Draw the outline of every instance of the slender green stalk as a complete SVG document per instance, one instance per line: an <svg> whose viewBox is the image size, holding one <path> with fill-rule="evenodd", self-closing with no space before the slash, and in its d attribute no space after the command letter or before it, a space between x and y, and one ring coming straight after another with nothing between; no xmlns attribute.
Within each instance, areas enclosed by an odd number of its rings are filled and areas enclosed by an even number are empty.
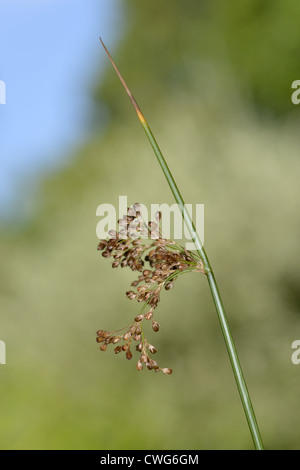
<svg viewBox="0 0 300 470"><path fill-rule="evenodd" d="M163 172L176 201L181 211L183 219L188 229L197 251L203 262L210 289L214 302L218 316L228 353L242 403L255 448L258 450L263 450L263 444L248 390L234 343L215 277L204 248L200 240L189 213L186 208L184 201L159 147L139 107L102 40L103 39L99 38L112 64L130 99L135 109Z"/></svg>

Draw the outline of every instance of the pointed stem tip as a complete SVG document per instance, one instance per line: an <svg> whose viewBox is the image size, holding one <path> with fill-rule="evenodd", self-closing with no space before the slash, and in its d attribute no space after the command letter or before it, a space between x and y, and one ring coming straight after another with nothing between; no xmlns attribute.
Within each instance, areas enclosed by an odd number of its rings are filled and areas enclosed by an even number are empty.
<svg viewBox="0 0 300 470"><path fill-rule="evenodd" d="M146 122L144 117L136 101L128 87L124 79L111 56L101 37L99 35L99 39L115 70L119 78L129 97L136 111L140 121L143 122L141 123Z"/></svg>

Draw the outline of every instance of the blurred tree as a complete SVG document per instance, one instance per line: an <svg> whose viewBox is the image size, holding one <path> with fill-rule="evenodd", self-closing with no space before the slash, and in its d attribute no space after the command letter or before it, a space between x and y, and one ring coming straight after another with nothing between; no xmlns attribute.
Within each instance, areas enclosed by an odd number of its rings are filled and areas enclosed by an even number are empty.
<svg viewBox="0 0 300 470"><path fill-rule="evenodd" d="M171 292L163 297L157 313L162 328L155 341L161 363L174 368L174 375L167 377L147 371L137 372L133 361L98 351L95 341L96 329L122 327L132 316L132 305L124 294L133 279L126 270L113 270L96 250L96 207L103 202L117 203L119 195L126 194L131 202L174 202L124 91L107 60L107 71L101 84L95 76L95 113L91 120L96 132L70 159L70 165L45 179L35 200L37 216L18 232L1 229L0 295L1 325L0 337L7 345L7 365L1 367L0 448L179 449L253 448L237 394L214 309L204 277L183 276ZM289 125L285 128L274 119L258 120L253 107L269 115L286 117L293 107L290 100L290 83L298 77L296 52L299 48L298 15L300 5L294 1L222 0L126 0L128 30L122 43L112 53L127 81L159 139L169 164L187 202L205 203L205 242L216 273L249 385L263 437L268 448L299 448L299 370L290 361L291 345L300 330L297 288L299 276L299 139L294 127ZM110 115L109 126L103 120L103 105Z"/></svg>
<svg viewBox="0 0 300 470"><path fill-rule="evenodd" d="M280 116L295 110L291 103L291 87L292 81L299 78L299 62L298 53L300 46L299 24L300 4L292 0L285 1L277 0L246 0L242 2L215 0L190 0L186 2L179 0L146 0L142 2L135 0L127 0L128 10L129 32L118 49L118 63L121 70L126 71L126 79L149 109L153 103L154 95L157 103L165 94L174 94L190 88L193 63L207 61L224 64L230 68L235 77L235 82L241 95L260 112ZM109 71L105 81L97 87L96 97L100 104L105 101L114 115L120 113L124 108L120 106L117 81L111 79L113 71Z"/></svg>

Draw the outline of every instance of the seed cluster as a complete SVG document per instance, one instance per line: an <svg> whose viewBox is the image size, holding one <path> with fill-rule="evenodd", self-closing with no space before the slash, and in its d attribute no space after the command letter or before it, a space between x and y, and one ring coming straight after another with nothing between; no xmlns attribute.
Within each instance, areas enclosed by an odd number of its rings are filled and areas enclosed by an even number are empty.
<svg viewBox="0 0 300 470"><path fill-rule="evenodd" d="M128 266L132 270L141 273L131 285L135 290L128 290L125 295L130 299L143 304L140 312L129 326L117 331L98 330L96 341L101 344L100 350L105 351L108 345L123 342L113 349L116 354L124 352L127 359L132 359L132 343L135 342L135 349L141 354L136 365L137 370L142 370L144 366L150 370L161 371L167 375L173 373L171 368L161 368L151 356L156 353L156 348L145 339L143 331L143 320L151 320L153 332L159 331L159 323L152 318L159 302L162 289L171 290L179 275L185 272L193 271L205 273L202 260L195 254L185 249L173 241L163 238L159 225L161 218L161 213L157 212L155 216L156 222L145 223L141 213L141 206L137 203L127 209L127 214L118 220L120 231L109 231L109 238L100 241L98 248L104 258L112 258L112 268Z"/></svg>

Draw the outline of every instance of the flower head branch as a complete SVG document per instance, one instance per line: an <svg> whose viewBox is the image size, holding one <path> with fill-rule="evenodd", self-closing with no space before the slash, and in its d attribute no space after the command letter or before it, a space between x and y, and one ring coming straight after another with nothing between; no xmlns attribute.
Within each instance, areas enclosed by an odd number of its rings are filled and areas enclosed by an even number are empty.
<svg viewBox="0 0 300 470"><path fill-rule="evenodd" d="M104 258L112 258L112 268L127 267L140 273L137 279L131 283L132 289L126 292L127 298L143 304L139 313L131 324L118 331L112 331L98 330L97 335L97 342L101 343L100 350L106 351L108 345L123 342L122 346L119 344L113 349L116 354L124 352L127 359L132 359L132 345L135 344L135 349L141 354L136 366L139 371L145 365L147 369L158 371L160 370L166 374L173 373L171 368L160 368L158 364L151 356L156 353L156 348L148 342L144 335L143 328L144 319L152 322L152 330L155 332L159 331L160 324L154 319L154 311L158 306L162 290L171 290L179 275L191 271L205 273L202 260L199 256L187 250L172 240L163 238L160 227L161 213L157 212L155 216L156 221L150 221L147 225L142 216L139 203L137 203L127 209L127 214L118 221L120 229L118 233L113 230L109 231L109 238L100 240L98 248Z"/></svg>

